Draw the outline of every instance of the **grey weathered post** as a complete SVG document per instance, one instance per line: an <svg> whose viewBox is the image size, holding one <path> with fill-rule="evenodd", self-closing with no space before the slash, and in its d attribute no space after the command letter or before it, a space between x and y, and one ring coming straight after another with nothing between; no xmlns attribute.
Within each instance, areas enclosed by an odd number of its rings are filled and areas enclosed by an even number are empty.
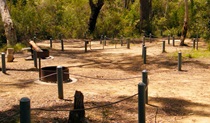
<svg viewBox="0 0 210 123"><path fill-rule="evenodd" d="M150 40L150 44L152 41L151 37L152 39L152 35L151 32L149 36Z"/></svg>
<svg viewBox="0 0 210 123"><path fill-rule="evenodd" d="M145 87L146 85L142 82L143 83L139 83L138 86L138 123L145 123L146 122L146 118L145 115L146 117L145 113L146 115L145 110Z"/></svg>
<svg viewBox="0 0 210 123"><path fill-rule="evenodd" d="M175 37L173 35L173 46L175 46Z"/></svg>
<svg viewBox="0 0 210 123"><path fill-rule="evenodd" d="M59 99L63 99L63 71L62 66L57 66L57 77L58 91L58 97Z"/></svg>
<svg viewBox="0 0 210 123"><path fill-rule="evenodd" d="M145 45L145 36L143 36L142 40L142 44Z"/></svg>
<svg viewBox="0 0 210 123"><path fill-rule="evenodd" d="M145 90L146 88L145 93L145 101L147 105L148 103L148 83L149 85L148 80L148 72L145 70L143 70L142 73L142 81L146 86Z"/></svg>
<svg viewBox="0 0 210 123"><path fill-rule="evenodd" d="M182 59L182 53L180 51L178 54L178 71L181 71Z"/></svg>
<svg viewBox="0 0 210 123"><path fill-rule="evenodd" d="M62 38L60 41L61 41L61 50L64 51L64 46Z"/></svg>
<svg viewBox="0 0 210 123"><path fill-rule="evenodd" d="M165 41L163 41L162 46L162 53L166 52L165 49Z"/></svg>
<svg viewBox="0 0 210 123"><path fill-rule="evenodd" d="M146 64L146 46L144 46L143 49L143 63Z"/></svg>
<svg viewBox="0 0 210 123"><path fill-rule="evenodd" d="M85 52L87 52L87 47L88 41L85 40L84 43L85 41Z"/></svg>
<svg viewBox="0 0 210 123"><path fill-rule="evenodd" d="M195 41L196 41L194 37L193 39L193 49L195 49Z"/></svg>
<svg viewBox="0 0 210 123"><path fill-rule="evenodd" d="M2 73L6 73L6 66L5 57L5 53L3 53L1 54L2 60Z"/></svg>
<svg viewBox="0 0 210 123"><path fill-rule="evenodd" d="M20 103L20 123L31 123L31 117L30 114L31 116L30 105L30 99L26 97L22 97L24 98L21 98Z"/></svg>
<svg viewBox="0 0 210 123"><path fill-rule="evenodd" d="M103 35L101 35L100 40L100 44L102 44L103 40Z"/></svg>
<svg viewBox="0 0 210 123"><path fill-rule="evenodd" d="M34 63L34 67L37 68L37 53L34 49L33 52L33 57Z"/></svg>
<svg viewBox="0 0 210 123"><path fill-rule="evenodd" d="M52 38L50 38L50 48L52 48Z"/></svg>
<svg viewBox="0 0 210 123"><path fill-rule="evenodd" d="M130 39L127 39L127 49L130 49Z"/></svg>

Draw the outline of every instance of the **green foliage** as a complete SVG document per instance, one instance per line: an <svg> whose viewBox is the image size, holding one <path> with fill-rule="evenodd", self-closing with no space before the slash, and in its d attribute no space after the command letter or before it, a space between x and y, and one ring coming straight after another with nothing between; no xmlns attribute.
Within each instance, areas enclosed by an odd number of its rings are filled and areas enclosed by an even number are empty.
<svg viewBox="0 0 210 123"><path fill-rule="evenodd" d="M29 0L13 0L7 1L11 14L12 18L14 22L17 33L18 39L20 42L26 39L32 38L36 32L38 38L45 39L51 37L55 39L62 33L65 38L83 38L88 30L88 25L90 14L90 9L89 4L87 0ZM98 17L95 31L93 35L94 38L98 38L102 35L107 35L108 38L113 36L118 37L121 35L128 37L134 36L139 37L140 36L139 31L140 14L139 10L140 8L139 1L135 1L134 3L130 3L129 8L124 8L124 1L120 0L105 0L105 4L104 4ZM152 3L152 14L150 19L151 21L152 33L156 35L160 35L160 30L165 36L169 34L174 35L179 35L181 31L183 25L184 9L184 4L183 0L175 0L171 1L167 0L153 0ZM188 37L194 37L198 34L204 38L210 38L210 8L206 6L210 6L210 0L190 0L189 3L189 22ZM3 35L3 26L4 25L0 24L0 31ZM2 39L0 43L5 41ZM0 36L3 39L4 35ZM93 1L97 3L97 0Z"/></svg>

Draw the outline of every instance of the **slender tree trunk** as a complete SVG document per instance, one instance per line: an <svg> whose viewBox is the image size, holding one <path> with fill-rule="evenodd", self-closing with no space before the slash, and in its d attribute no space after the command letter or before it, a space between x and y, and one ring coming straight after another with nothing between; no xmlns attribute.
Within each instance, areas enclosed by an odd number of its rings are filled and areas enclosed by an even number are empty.
<svg viewBox="0 0 210 123"><path fill-rule="evenodd" d="M184 0L185 2L185 11L184 22L182 30L181 39L180 46L184 46L185 45L184 42L187 34L188 26L188 0Z"/></svg>
<svg viewBox="0 0 210 123"><path fill-rule="evenodd" d="M94 0L89 0L89 4L91 8L91 13L89 21L89 29L90 33L93 33L94 32L97 20L97 18L103 5L104 5L104 0L98 0L98 1L95 5L93 1Z"/></svg>
<svg viewBox="0 0 210 123"><path fill-rule="evenodd" d="M5 33L7 40L7 45L15 45L17 43L17 39L15 29L10 15L6 2L6 0L0 0L0 9L2 20L4 24Z"/></svg>
<svg viewBox="0 0 210 123"><path fill-rule="evenodd" d="M150 18L152 5L152 0L140 0L140 32L144 32L148 34L151 32Z"/></svg>

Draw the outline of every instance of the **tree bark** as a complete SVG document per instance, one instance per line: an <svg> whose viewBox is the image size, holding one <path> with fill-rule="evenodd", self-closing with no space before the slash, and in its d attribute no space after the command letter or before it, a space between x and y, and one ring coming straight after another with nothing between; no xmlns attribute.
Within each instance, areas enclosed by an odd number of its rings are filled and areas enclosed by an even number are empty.
<svg viewBox="0 0 210 123"><path fill-rule="evenodd" d="M152 4L152 0L140 0L140 32L145 32L147 34L151 33L150 19L151 13Z"/></svg>
<svg viewBox="0 0 210 123"><path fill-rule="evenodd" d="M91 14L89 20L89 32L92 33L94 32L97 20L97 18L103 5L104 5L104 0L98 0L98 1L95 5L93 1L94 0L89 0L89 4L91 9Z"/></svg>
<svg viewBox="0 0 210 123"><path fill-rule="evenodd" d="M74 110L80 109L77 111L70 111L69 115L69 119L68 123L87 123L86 119L85 118L85 110L83 110L84 108L84 98L83 94L79 91L76 91L74 97Z"/></svg>
<svg viewBox="0 0 210 123"><path fill-rule="evenodd" d="M11 18L10 13L7 6L6 1L7 0L0 0L0 9L2 20L4 24L5 33L7 40L7 45L15 45L17 43L17 39L15 30L12 19Z"/></svg>
<svg viewBox="0 0 210 123"><path fill-rule="evenodd" d="M185 11L184 22L182 30L181 39L180 46L185 46L185 43L184 42L187 34L188 26L188 0L185 0Z"/></svg>

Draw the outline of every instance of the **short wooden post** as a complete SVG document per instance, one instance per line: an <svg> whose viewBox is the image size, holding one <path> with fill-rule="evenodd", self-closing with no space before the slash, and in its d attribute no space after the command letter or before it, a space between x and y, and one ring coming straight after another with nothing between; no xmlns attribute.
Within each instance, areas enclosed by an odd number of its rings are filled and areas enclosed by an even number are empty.
<svg viewBox="0 0 210 123"><path fill-rule="evenodd" d="M64 46L62 38L60 41L61 41L61 50L64 51Z"/></svg>
<svg viewBox="0 0 210 123"><path fill-rule="evenodd" d="M102 44L103 40L103 35L101 35L100 40L100 44Z"/></svg>
<svg viewBox="0 0 210 123"><path fill-rule="evenodd" d="M63 95L63 70L62 66L57 66L57 77L58 91L58 97L59 99L63 99L64 98Z"/></svg>
<svg viewBox="0 0 210 123"><path fill-rule="evenodd" d="M173 46L175 46L175 37L173 35Z"/></svg>
<svg viewBox="0 0 210 123"><path fill-rule="evenodd" d="M196 40L196 44L197 42L196 49L197 51L198 49L198 41L199 41L197 37Z"/></svg>
<svg viewBox="0 0 210 123"><path fill-rule="evenodd" d="M182 53L180 51L178 54L178 71L181 71L182 61Z"/></svg>
<svg viewBox="0 0 210 123"><path fill-rule="evenodd" d="M105 34L104 39L104 46L106 46L106 40L107 38Z"/></svg>
<svg viewBox="0 0 210 123"><path fill-rule="evenodd" d="M88 41L85 40L84 43L85 41L85 52L87 52L87 47Z"/></svg>
<svg viewBox="0 0 210 123"><path fill-rule="evenodd" d="M143 49L143 63L146 64L146 53L147 55L146 50L146 46L144 46Z"/></svg>
<svg viewBox="0 0 210 123"><path fill-rule="evenodd" d="M20 103L20 123L31 123L31 117L30 114L31 116L30 103L30 99L26 97L22 97L24 98L21 98Z"/></svg>
<svg viewBox="0 0 210 123"><path fill-rule="evenodd" d="M147 105L148 103L148 83L149 85L148 80L148 74L147 70L143 70L142 73L142 81L145 85L146 86L145 93L145 101Z"/></svg>
<svg viewBox="0 0 210 123"><path fill-rule="evenodd" d="M144 46L145 46L142 42L142 58L144 58Z"/></svg>
<svg viewBox="0 0 210 123"><path fill-rule="evenodd" d="M170 34L168 34L168 44L170 44Z"/></svg>
<svg viewBox="0 0 210 123"><path fill-rule="evenodd" d="M123 36L121 34L120 41L122 47L123 45Z"/></svg>
<svg viewBox="0 0 210 123"><path fill-rule="evenodd" d="M130 39L127 39L127 49L130 49Z"/></svg>
<svg viewBox="0 0 210 123"><path fill-rule="evenodd" d="M37 68L37 53L34 49L33 52L33 57L34 63L34 67Z"/></svg>
<svg viewBox="0 0 210 123"><path fill-rule="evenodd" d="M193 39L193 49L195 49L195 41L196 41L194 37Z"/></svg>
<svg viewBox="0 0 210 123"><path fill-rule="evenodd" d="M138 123L145 123L146 121L145 105L145 87L146 85L142 82L138 84Z"/></svg>
<svg viewBox="0 0 210 123"><path fill-rule="evenodd" d="M6 73L6 66L5 57L5 53L3 53L5 52L1 53L2 63L2 73Z"/></svg>
<svg viewBox="0 0 210 123"><path fill-rule="evenodd" d="M162 53L163 53L167 52L165 50L165 41L163 41L162 44Z"/></svg>
<svg viewBox="0 0 210 123"><path fill-rule="evenodd" d="M85 110L83 110L84 108L84 98L83 94L79 91L76 91L74 97L74 110L70 111L69 116L69 118L68 123L87 123L86 119L85 118Z"/></svg>
<svg viewBox="0 0 210 123"><path fill-rule="evenodd" d="M152 41L152 36L151 32L149 36L150 40L150 44Z"/></svg>
<svg viewBox="0 0 210 123"><path fill-rule="evenodd" d="M41 58L39 56L38 60L39 58L39 80L41 80Z"/></svg>
<svg viewBox="0 0 210 123"><path fill-rule="evenodd" d="M50 38L50 48L52 48L52 38Z"/></svg>
<svg viewBox="0 0 210 123"><path fill-rule="evenodd" d="M143 36L142 40L142 44L145 45L145 36Z"/></svg>

